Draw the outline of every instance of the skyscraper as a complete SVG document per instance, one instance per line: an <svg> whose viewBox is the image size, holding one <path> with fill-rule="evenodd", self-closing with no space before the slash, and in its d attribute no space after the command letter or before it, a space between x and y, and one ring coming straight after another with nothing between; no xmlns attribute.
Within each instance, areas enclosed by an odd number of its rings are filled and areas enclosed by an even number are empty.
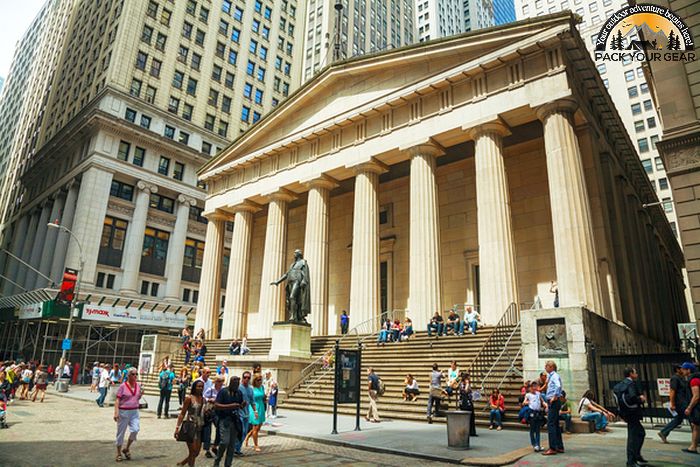
<svg viewBox="0 0 700 467"><path fill-rule="evenodd" d="M424 41L441 37L445 37L474 30L515 21L515 16L513 4L513 0L416 0L416 24L419 40Z"/></svg>
<svg viewBox="0 0 700 467"><path fill-rule="evenodd" d="M514 0L493 0L493 7L494 25L500 25L515 21L516 19L515 11Z"/></svg>
<svg viewBox="0 0 700 467"><path fill-rule="evenodd" d="M303 81L307 80L319 70L333 62L335 46L339 46L339 58L344 59L403 46L414 42L413 0L394 0L390 1L370 0L307 0L307 11L304 21L305 38L303 68ZM339 44L336 44L336 23L340 14L340 25Z"/></svg>

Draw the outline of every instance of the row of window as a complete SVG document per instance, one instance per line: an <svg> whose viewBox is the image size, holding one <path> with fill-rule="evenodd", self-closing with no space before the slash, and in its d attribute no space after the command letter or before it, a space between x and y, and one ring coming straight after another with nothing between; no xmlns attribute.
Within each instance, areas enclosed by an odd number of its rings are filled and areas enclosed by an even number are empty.
<svg viewBox="0 0 700 467"><path fill-rule="evenodd" d="M655 157L652 163L652 159L645 159L641 161L644 168L647 174L652 174L655 168L656 171L661 171L665 170L662 158L660 157Z"/></svg>
<svg viewBox="0 0 700 467"><path fill-rule="evenodd" d="M651 148L656 149L656 144L659 138L658 135L652 135L649 139L645 138L638 138L637 142L640 154L644 153L649 152L651 143Z"/></svg>
<svg viewBox="0 0 700 467"><path fill-rule="evenodd" d="M652 102L649 98L648 100L644 100L643 103L635 103L631 105L631 110L633 115L640 115L642 112L642 105L644 110L645 111L649 111L653 110L653 106Z"/></svg>
<svg viewBox="0 0 700 467"><path fill-rule="evenodd" d="M132 154L131 147L131 143L122 140L119 144L117 159L128 162ZM143 167L146 154L146 149L136 146L135 145L133 152L133 157L131 160L134 165L141 167ZM171 159L161 155L159 161L157 171L160 175L170 176ZM173 167L172 177L177 180L182 181L184 177L185 164L175 161ZM174 133L174 128L165 126L167 128L171 128ZM181 135L186 134L181 132Z"/></svg>
<svg viewBox="0 0 700 467"><path fill-rule="evenodd" d="M646 127L645 124L645 120L638 120L634 122L635 131L638 133L645 131L646 128L651 129L656 128L657 124L654 116L646 118Z"/></svg>

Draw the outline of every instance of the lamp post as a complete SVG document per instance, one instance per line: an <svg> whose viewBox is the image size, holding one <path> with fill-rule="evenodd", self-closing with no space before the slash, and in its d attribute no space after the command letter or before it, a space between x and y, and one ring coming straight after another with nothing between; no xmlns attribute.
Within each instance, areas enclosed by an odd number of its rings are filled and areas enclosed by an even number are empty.
<svg viewBox="0 0 700 467"><path fill-rule="evenodd" d="M73 303L77 302L79 295L79 286L84 266L84 258L81 243L71 230L54 222L51 222L46 225L50 228L55 228L68 233L70 235L77 245L79 250L80 264L80 268L78 271L75 287L75 294L74 292L75 299L71 304L71 308L69 314L68 326L66 332L65 339L69 339L71 334L74 308ZM62 348L62 350L60 365L61 369L65 365L67 350Z"/></svg>

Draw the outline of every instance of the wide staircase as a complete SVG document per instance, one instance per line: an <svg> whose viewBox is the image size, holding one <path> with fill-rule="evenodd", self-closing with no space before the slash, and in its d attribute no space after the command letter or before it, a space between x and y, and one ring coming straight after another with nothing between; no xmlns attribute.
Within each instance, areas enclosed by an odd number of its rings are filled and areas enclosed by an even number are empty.
<svg viewBox="0 0 700 467"><path fill-rule="evenodd" d="M378 401L379 417L386 418L425 421L432 363L437 363L440 369L447 372L452 360L456 360L459 368L470 372L473 389L481 393L481 399L475 403L477 425L488 425L489 412L487 406L488 396L493 388L499 388L505 397L506 411L504 426L520 427L517 417L519 391L522 383L522 367L520 331L517 309L513 306L496 326L479 328L477 335L428 337L426 332L419 332L408 342L376 344L376 334L362 334L344 338L339 345L343 348L356 348L358 341L363 344L362 361L362 416L368 406L365 373L371 366L386 385L386 392ZM320 364L322 355L333 347L338 336L317 337L313 341L314 355L317 359L300 383L281 401L281 408L319 412L333 412L334 370L323 369ZM416 402L403 402L402 397L405 375L411 373L418 381L421 393ZM355 404L338 405L338 413L350 415L355 414ZM443 401L443 409L456 408L455 398ZM445 419L438 417L433 420L439 422Z"/></svg>

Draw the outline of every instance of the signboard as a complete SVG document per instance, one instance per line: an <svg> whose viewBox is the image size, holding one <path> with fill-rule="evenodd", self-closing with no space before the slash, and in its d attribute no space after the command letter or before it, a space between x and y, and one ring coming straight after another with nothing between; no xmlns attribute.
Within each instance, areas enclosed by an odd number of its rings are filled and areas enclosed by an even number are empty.
<svg viewBox="0 0 700 467"><path fill-rule="evenodd" d="M680 340L691 339L696 339L698 336L698 327L696 323L691 322L691 323L677 323L679 334Z"/></svg>
<svg viewBox="0 0 700 467"><path fill-rule="evenodd" d="M37 319L42 317L43 306L43 302L38 302L40 303L35 303L22 306L19 310L18 319Z"/></svg>
<svg viewBox="0 0 700 467"><path fill-rule="evenodd" d="M357 403L361 390L360 391L359 370L358 366L359 360L357 350L352 350L338 349L336 361L337 403Z"/></svg>
<svg viewBox="0 0 700 467"><path fill-rule="evenodd" d="M72 342L71 339L63 339L62 344L62 350L71 350L71 346Z"/></svg>
<svg viewBox="0 0 700 467"><path fill-rule="evenodd" d="M118 307L94 305L85 304L82 309L82 319L87 320L147 326L158 327L183 328L187 320L185 315L178 315L168 312L161 312L145 310L141 310L134 308Z"/></svg>
<svg viewBox="0 0 700 467"><path fill-rule="evenodd" d="M670 395L670 378L658 378L657 381L658 391L660 396L664 396L669 397Z"/></svg>

